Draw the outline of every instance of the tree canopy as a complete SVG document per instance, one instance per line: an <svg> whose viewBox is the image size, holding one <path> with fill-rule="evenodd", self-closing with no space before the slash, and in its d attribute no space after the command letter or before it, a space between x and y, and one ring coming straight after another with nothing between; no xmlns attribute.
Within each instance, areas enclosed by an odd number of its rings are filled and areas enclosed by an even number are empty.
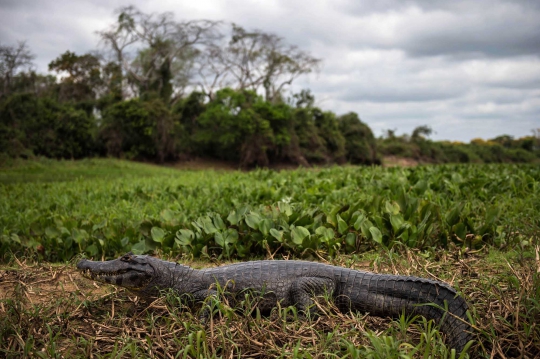
<svg viewBox="0 0 540 359"><path fill-rule="evenodd" d="M49 62L49 74L36 73L33 61L35 57L24 41L11 45L0 45L0 158L39 155L57 158L80 158L90 156L111 156L160 162L206 156L234 162L243 168L284 163L306 166L321 164L380 164L382 155L407 155L421 160L445 162L471 162L532 161L539 157L540 143L537 135L522 140L501 136L487 143L476 142L467 147L430 141L431 127L419 126L409 135L397 136L389 129L387 137L378 139L354 111L340 116L317 106L314 95L307 88L292 94L294 80L320 69L321 60L278 35L221 21L199 20L177 21L172 13L145 13L133 6L118 8L116 22L97 32L102 48L82 54L67 50Z"/></svg>

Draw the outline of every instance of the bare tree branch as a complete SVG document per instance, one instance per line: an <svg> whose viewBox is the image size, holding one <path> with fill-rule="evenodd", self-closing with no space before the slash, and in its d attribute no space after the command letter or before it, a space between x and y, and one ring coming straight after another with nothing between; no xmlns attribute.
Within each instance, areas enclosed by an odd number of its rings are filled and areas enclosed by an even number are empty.
<svg viewBox="0 0 540 359"><path fill-rule="evenodd" d="M35 55L31 53L25 41L19 41L17 45L15 46L0 45L0 75L3 81L3 92L7 94L11 89L12 81L17 72L24 68L30 69L33 64L33 59L35 59Z"/></svg>

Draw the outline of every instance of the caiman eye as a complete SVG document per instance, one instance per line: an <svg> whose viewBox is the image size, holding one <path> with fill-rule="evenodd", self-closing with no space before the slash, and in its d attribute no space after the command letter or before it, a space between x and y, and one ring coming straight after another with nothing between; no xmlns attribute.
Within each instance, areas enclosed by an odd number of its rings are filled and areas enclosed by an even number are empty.
<svg viewBox="0 0 540 359"><path fill-rule="evenodd" d="M126 262L130 262L132 260L133 254L134 253L130 252L126 254L120 258L120 260Z"/></svg>

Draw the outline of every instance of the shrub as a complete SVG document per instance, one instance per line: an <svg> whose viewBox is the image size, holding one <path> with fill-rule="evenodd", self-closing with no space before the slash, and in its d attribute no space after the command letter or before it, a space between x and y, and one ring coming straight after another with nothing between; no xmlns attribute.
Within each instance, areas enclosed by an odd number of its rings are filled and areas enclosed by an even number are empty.
<svg viewBox="0 0 540 359"><path fill-rule="evenodd" d="M345 140L346 157L347 161L353 164L380 164L377 154L375 139L371 130L366 124L361 121L356 113L351 112L338 118L340 130Z"/></svg>
<svg viewBox="0 0 540 359"><path fill-rule="evenodd" d="M161 162L175 156L174 149L175 124L174 117L160 99L154 99L150 101L143 101L139 99L134 99L117 103L109 107L104 111L103 120L103 126L100 133L106 145L108 154L114 156L141 159L156 159Z"/></svg>

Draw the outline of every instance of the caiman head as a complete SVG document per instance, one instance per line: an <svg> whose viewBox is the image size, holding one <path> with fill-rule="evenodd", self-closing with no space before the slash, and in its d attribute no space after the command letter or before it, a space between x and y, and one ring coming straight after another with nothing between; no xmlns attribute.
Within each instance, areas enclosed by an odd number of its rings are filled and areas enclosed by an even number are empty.
<svg viewBox="0 0 540 359"><path fill-rule="evenodd" d="M144 255L135 255L130 252L115 260L103 261L92 261L84 259L78 262L77 267L83 276L92 280L115 285L123 287L142 295L152 296L157 294L163 287L163 278L159 277L164 275L164 264L168 263L152 257Z"/></svg>

